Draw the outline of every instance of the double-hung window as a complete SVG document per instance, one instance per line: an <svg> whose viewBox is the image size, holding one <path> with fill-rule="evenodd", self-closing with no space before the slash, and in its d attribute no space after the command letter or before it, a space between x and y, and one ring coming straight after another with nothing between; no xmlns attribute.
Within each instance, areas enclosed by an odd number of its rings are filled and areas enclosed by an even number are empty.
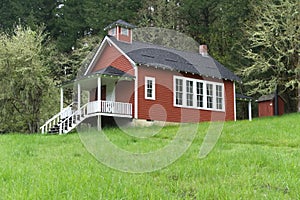
<svg viewBox="0 0 300 200"><path fill-rule="evenodd" d="M186 104L187 106L191 106L192 108L193 104L193 95L194 97L193 92L193 84L194 82L190 80L187 80L186 83Z"/></svg>
<svg viewBox="0 0 300 200"><path fill-rule="evenodd" d="M204 95L203 91L204 93L203 86L203 82L196 82L196 86L197 98L197 107L198 107L202 108L204 105L204 101L203 97Z"/></svg>
<svg viewBox="0 0 300 200"><path fill-rule="evenodd" d="M225 110L224 99L224 84L222 83L210 81L196 79L178 76L174 76L174 81L173 79L174 87L173 85L174 93L174 106L191 108L212 110L223 111Z"/></svg>
<svg viewBox="0 0 300 200"><path fill-rule="evenodd" d="M213 108L213 84L206 84L207 94L207 108Z"/></svg>
<svg viewBox="0 0 300 200"><path fill-rule="evenodd" d="M216 108L219 109L223 109L223 89L222 85L216 85Z"/></svg>
<svg viewBox="0 0 300 200"><path fill-rule="evenodd" d="M145 99L154 100L155 100L155 78L151 77L145 77Z"/></svg>
<svg viewBox="0 0 300 200"><path fill-rule="evenodd" d="M181 79L175 79L175 105L183 105L183 80Z"/></svg>

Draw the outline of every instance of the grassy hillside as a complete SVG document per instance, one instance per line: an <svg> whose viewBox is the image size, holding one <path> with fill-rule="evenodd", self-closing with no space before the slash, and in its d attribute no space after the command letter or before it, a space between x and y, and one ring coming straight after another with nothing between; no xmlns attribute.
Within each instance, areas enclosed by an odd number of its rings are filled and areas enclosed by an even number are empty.
<svg viewBox="0 0 300 200"><path fill-rule="evenodd" d="M199 150L210 123L200 124L196 137L187 152L174 163L169 166L158 171L146 173L127 173L112 169L98 162L84 147L78 134L72 134L60 136L8 134L0 136L0 199L151 199L300 199L300 114L293 114L280 117L257 119L251 121L225 122L220 138L212 152L205 159L199 159ZM178 127L167 127L151 138L136 138L123 133L117 129L104 130L106 135L116 146L131 152L147 152L161 148L170 142L176 134ZM147 128L148 133L158 131L158 127ZM137 133L146 129L136 129Z"/></svg>

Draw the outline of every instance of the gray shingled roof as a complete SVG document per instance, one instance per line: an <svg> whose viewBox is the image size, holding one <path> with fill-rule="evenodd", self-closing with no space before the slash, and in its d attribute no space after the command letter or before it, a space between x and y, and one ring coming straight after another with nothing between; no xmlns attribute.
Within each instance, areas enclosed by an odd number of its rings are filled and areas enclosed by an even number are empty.
<svg viewBox="0 0 300 200"><path fill-rule="evenodd" d="M99 74L106 75L115 76L124 77L133 78L135 77L131 75L114 67L110 66L107 67L102 69L94 72L93 74Z"/></svg>
<svg viewBox="0 0 300 200"><path fill-rule="evenodd" d="M222 79L227 79L236 81L240 81L240 78L233 73L228 69L221 64L210 56L202 56L201 54L192 52L181 51L153 44L135 41L131 43L127 43L121 42L112 37L108 36L112 41L137 64L142 64L167 69L183 72L198 74L204 76Z"/></svg>
<svg viewBox="0 0 300 200"><path fill-rule="evenodd" d="M119 26L132 29L133 28L137 27L136 26L124 21L120 19L112 23L104 28L105 31L114 27Z"/></svg>
<svg viewBox="0 0 300 200"><path fill-rule="evenodd" d="M275 98L275 94L271 94L267 95L264 95L258 98L260 99L256 100L256 102L260 102L272 100Z"/></svg>

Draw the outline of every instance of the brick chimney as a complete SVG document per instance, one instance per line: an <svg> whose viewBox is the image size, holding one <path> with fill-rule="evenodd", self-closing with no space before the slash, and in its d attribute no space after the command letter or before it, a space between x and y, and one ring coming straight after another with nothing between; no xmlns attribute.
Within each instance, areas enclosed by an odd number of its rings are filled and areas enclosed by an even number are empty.
<svg viewBox="0 0 300 200"><path fill-rule="evenodd" d="M207 45L200 45L199 48L199 53L203 56L208 56L208 49Z"/></svg>
<svg viewBox="0 0 300 200"><path fill-rule="evenodd" d="M136 27L135 26L126 22L122 20L117 20L119 21L116 21L104 28L105 31L108 31L108 35L115 37L118 41L126 42L128 43L132 43L132 29Z"/></svg>

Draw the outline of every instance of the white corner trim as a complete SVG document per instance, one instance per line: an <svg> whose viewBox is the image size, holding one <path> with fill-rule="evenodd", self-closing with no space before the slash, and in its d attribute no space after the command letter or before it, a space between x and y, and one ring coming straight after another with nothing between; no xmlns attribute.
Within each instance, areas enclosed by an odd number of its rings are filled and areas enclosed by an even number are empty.
<svg viewBox="0 0 300 200"><path fill-rule="evenodd" d="M134 118L137 119L138 119L138 77L139 79L138 72L138 68L135 64L131 66L135 67L134 68L135 75L136 79L135 77L134 95Z"/></svg>
<svg viewBox="0 0 300 200"><path fill-rule="evenodd" d="M233 82L233 88L234 102L234 121L238 120L237 119L236 112L236 95L235 86L235 82Z"/></svg>

